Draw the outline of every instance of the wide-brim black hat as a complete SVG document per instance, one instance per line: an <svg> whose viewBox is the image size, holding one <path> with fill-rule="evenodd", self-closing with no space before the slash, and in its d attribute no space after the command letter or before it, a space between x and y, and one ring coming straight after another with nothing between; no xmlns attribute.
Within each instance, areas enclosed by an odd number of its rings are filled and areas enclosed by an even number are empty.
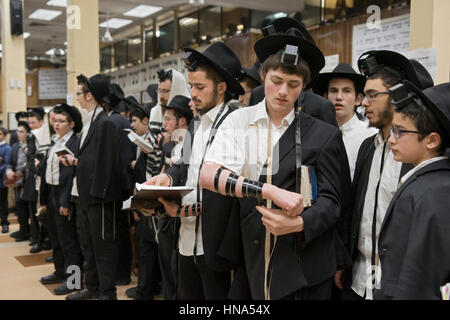
<svg viewBox="0 0 450 320"><path fill-rule="evenodd" d="M355 89L357 94L363 92L366 80L366 77L362 75L357 73L351 66L345 63L342 63L335 67L335 68L332 72L324 73L319 74L318 79L313 88L314 93L321 95L328 91L328 87L330 79L340 78L349 79L353 81L355 85Z"/></svg>
<svg viewBox="0 0 450 320"><path fill-rule="evenodd" d="M139 103L134 96L129 96L124 99L124 100L129 106L131 110L136 109L140 110L142 112L148 117L150 117L150 111Z"/></svg>
<svg viewBox="0 0 450 320"><path fill-rule="evenodd" d="M404 78L403 80L407 80L411 82L421 89L425 89L433 85L433 80L425 68L418 66L421 64L417 62L412 63L408 58L397 52L386 50L367 51L361 55L358 60L358 67L361 73L367 77L376 72L378 67L385 66L389 67L401 73Z"/></svg>
<svg viewBox="0 0 450 320"><path fill-rule="evenodd" d="M81 131L83 127L82 116L79 110L74 106L68 105L64 103L60 103L62 104L57 104L53 109L54 112L57 113L65 112L69 114L75 124L73 130L76 133L81 132Z"/></svg>
<svg viewBox="0 0 450 320"><path fill-rule="evenodd" d="M301 34L302 37L306 40L310 41L315 44L315 42L312 36L306 28L304 24L301 22L295 19L287 17L283 17L275 20L272 23L277 33L285 33L291 28L295 28L299 30Z"/></svg>
<svg viewBox="0 0 450 320"><path fill-rule="evenodd" d="M19 122L19 118L28 118L28 113L24 111L19 111L21 112L16 112L15 114L15 118L17 122Z"/></svg>
<svg viewBox="0 0 450 320"><path fill-rule="evenodd" d="M89 78L88 78L82 74L76 77L78 81L82 80L81 81L86 84L89 90L92 94L97 102L101 103L103 100L108 94L110 90L109 89L109 84L107 80L103 75L99 74L97 74Z"/></svg>
<svg viewBox="0 0 450 320"><path fill-rule="evenodd" d="M28 116L32 115L32 113L35 113L40 115L42 119L43 117L44 119L44 117L46 113L43 107L34 107L36 108L31 108L27 109L28 113Z"/></svg>
<svg viewBox="0 0 450 320"><path fill-rule="evenodd" d="M231 49L221 42L217 42L212 44L201 53L201 52L191 48L183 48L186 53L190 52L194 55L193 59L200 59L214 68L224 79L227 84L227 91L239 95L243 95L245 92L237 79L239 76L241 69L241 64L237 56Z"/></svg>
<svg viewBox="0 0 450 320"><path fill-rule="evenodd" d="M269 35L257 41L254 46L254 50L260 62L263 63L269 56L277 53L288 45L297 46L300 56L308 63L311 73L311 74L318 73L325 65L325 59L320 49L311 42L296 35L288 34L272 34L274 35Z"/></svg>
<svg viewBox="0 0 450 320"><path fill-rule="evenodd" d="M262 84L262 81L259 74L259 71L261 64L259 61L257 61L249 68L243 67L242 70L242 76L246 76L250 78L259 84Z"/></svg>
<svg viewBox="0 0 450 320"><path fill-rule="evenodd" d="M102 100L110 106L113 111L119 112L124 111L123 100L125 99L123 90L122 90L118 84L112 83L109 87L109 91L108 95Z"/></svg>
<svg viewBox="0 0 450 320"><path fill-rule="evenodd" d="M158 84L151 84L147 87L146 91L152 100L152 102L158 103L156 102L158 102L157 98Z"/></svg>
<svg viewBox="0 0 450 320"><path fill-rule="evenodd" d="M181 114L187 118L189 120L193 118L193 113L189 106L191 99L185 96L181 95L176 95L171 99L166 108L171 109Z"/></svg>

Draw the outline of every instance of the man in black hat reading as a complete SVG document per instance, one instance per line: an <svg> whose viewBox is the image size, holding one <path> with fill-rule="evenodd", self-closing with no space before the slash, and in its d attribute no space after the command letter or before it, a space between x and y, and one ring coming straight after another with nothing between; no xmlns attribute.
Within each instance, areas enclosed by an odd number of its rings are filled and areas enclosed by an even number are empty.
<svg viewBox="0 0 450 320"><path fill-rule="evenodd" d="M213 140L217 129L223 121L233 110L228 104L234 94L243 94L243 90L239 83L236 79L241 69L240 61L233 52L220 41L211 45L202 53L190 48L185 48L184 62L189 71L188 78L191 89L191 97L199 117L196 121L191 122L184 144L182 161L167 170L162 174L153 178L147 183L152 184L170 186L186 185L195 189L182 199L182 207L175 203L160 199L169 215L182 218L178 246L179 251L178 262L178 299L225 299L229 291L231 278L229 270L214 269L207 263L204 248L208 240L203 241L204 230L202 226L203 220L200 214L202 209L202 194L199 185L199 174L203 161L205 153Z"/></svg>
<svg viewBox="0 0 450 320"><path fill-rule="evenodd" d="M299 103L302 107L302 110L312 116L337 126L335 110L331 103L326 99L310 91L309 89L315 81L321 69L324 67L325 63L321 64L318 64L313 67L310 66L311 76L311 81L301 92L298 98ZM296 35L307 41L310 44L316 45L314 39L304 25L304 24L295 19L287 17L283 17L273 21L272 24L266 27L262 31L265 36L276 33L282 34L287 33L291 33L295 30ZM263 100L265 93L263 84L253 90L249 102L250 106L255 105ZM323 57L322 52L318 53L318 58Z"/></svg>
<svg viewBox="0 0 450 320"><path fill-rule="evenodd" d="M82 255L77 233L75 207L71 200L71 192L73 185L73 178L75 174L75 167L71 166L65 166L60 162L56 152L67 149L74 154L78 153L79 139L77 135L83 128L82 117L79 111L76 107L65 104L57 104L53 110L55 114L54 127L57 137L55 143L48 151L42 162L42 169L43 175L41 181L40 200L40 204L47 207L47 226L53 252L53 260L55 271L51 274L41 278L41 283L46 284L57 283L61 282L60 286L54 289L55 294L60 295L67 294L76 290L75 286L68 286L66 280L73 272L68 267L75 266L82 267Z"/></svg>
<svg viewBox="0 0 450 320"><path fill-rule="evenodd" d="M66 299L71 300L93 299L98 297L105 300L116 299L116 289L115 285L118 250L118 241L116 233L117 220L122 204L122 191L117 156L119 151L117 129L112 120L106 116L101 103L109 92L109 84L103 75L98 74L88 78L83 75L78 76L77 99L82 108L88 111L87 122L83 128L77 159L67 154L64 163L77 166L75 190L71 193L78 197L77 210L81 244L86 263L85 276L86 288L80 291L67 296Z"/></svg>
<svg viewBox="0 0 450 320"><path fill-rule="evenodd" d="M342 195L340 178L341 164L339 160L345 153L341 135L337 127L316 119L299 110L297 103L298 96L311 79L311 70L322 64L320 51L315 45L295 35L276 34L267 36L256 43L254 49L262 65L265 94L265 99L254 107L241 109L231 114L224 122L206 155L200 178L202 187L223 195L240 198L240 224L245 265L252 299L330 299L333 279L343 246L333 226L339 220ZM307 190L313 190L312 201L307 200Z"/></svg>
<svg viewBox="0 0 450 320"><path fill-rule="evenodd" d="M426 70L419 71L406 57L396 52L390 51L371 51L365 53L359 58L358 65L363 74L367 76L362 104L365 108L366 114L369 121L369 126L379 129L377 134L368 138L361 144L356 163L353 181L354 209L350 225L349 250L353 260L353 267L344 273L344 299L373 299L373 291L379 282L380 268L377 243L381 225L390 202L398 187L398 183L403 175L411 169L411 165L396 161L390 145L388 144L394 111L394 107L391 103L391 94L389 89L405 79L410 80L422 88L432 86L433 82Z"/></svg>
<svg viewBox="0 0 450 320"><path fill-rule="evenodd" d="M379 235L379 252L381 267L381 285L375 292L374 299L427 300L442 300L440 288L450 281L450 235L448 231L450 227L450 218L449 214L450 202L450 162L447 156L442 156L450 142L450 83L445 83L422 91L411 82L406 81L389 89L395 109L389 141L395 160L404 163L410 163L415 167L400 179L400 185L387 210Z"/></svg>

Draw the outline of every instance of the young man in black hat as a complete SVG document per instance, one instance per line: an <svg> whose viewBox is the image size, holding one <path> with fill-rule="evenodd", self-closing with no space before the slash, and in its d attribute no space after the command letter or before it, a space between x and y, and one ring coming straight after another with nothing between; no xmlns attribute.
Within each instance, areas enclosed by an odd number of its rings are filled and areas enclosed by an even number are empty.
<svg viewBox="0 0 450 320"><path fill-rule="evenodd" d="M116 83L110 84L110 93L106 96L104 105L110 111L106 113L116 126L118 139L118 143L121 152L117 153L119 166L122 191L122 202L131 197L134 187L129 171L130 169L130 164L133 158L133 147L131 142L128 138L124 129L131 129L130 122L120 114L125 108L125 99L123 90ZM127 285L130 283L132 256L132 251L130 235L129 211L121 211L118 217L118 228L117 233L119 244L119 262L117 272L117 276L116 285Z"/></svg>
<svg viewBox="0 0 450 320"><path fill-rule="evenodd" d="M190 123L189 134L184 141L182 161L165 171L165 173L153 178L146 183L169 186L185 185L195 189L181 200L186 209L181 219L181 225L178 246L179 250L178 263L178 299L225 299L229 291L231 279L229 269L217 268L208 263L204 246L209 244L209 236L204 234L203 221L202 216L190 216L195 212L200 213L202 205L202 194L199 185L199 173L205 153L213 140L216 130L228 114L234 110L227 103L233 94L244 94L243 89L236 79L241 69L240 61L231 50L220 41L211 45L202 53L190 48L185 48L184 60L189 71L188 77L191 88L191 97L199 116L197 120ZM177 204L160 199L171 216L179 217L181 208Z"/></svg>
<svg viewBox="0 0 450 320"><path fill-rule="evenodd" d="M359 120L355 112L355 107L361 104L364 85L366 80L364 76L355 72L351 66L345 63L340 63L332 72L319 74L317 82L313 88L314 92L328 99L334 106L336 113L336 119L343 136L344 145L345 145L349 162L351 176L352 180L357 156L360 145L366 138L374 134L378 131L373 128L368 128L368 123Z"/></svg>
<svg viewBox="0 0 450 320"><path fill-rule="evenodd" d="M104 300L117 299L115 285L118 254L117 220L122 204L122 192L117 155L119 151L117 129L113 122L105 113L102 106L103 100L109 92L109 84L103 75L98 74L88 78L83 75L78 76L77 99L82 108L88 110L88 119L83 129L77 159L68 155L62 164L77 166L75 190L71 193L78 197L77 210L81 244L86 265L85 272L85 280L86 288L67 296L67 300L77 300L98 298Z"/></svg>
<svg viewBox="0 0 450 320"><path fill-rule="evenodd" d="M15 113L15 116L17 123L22 122L28 122L28 113L24 111L20 111L20 112ZM10 132L10 136L9 145L12 146L18 141L16 130L11 130Z"/></svg>
<svg viewBox="0 0 450 320"><path fill-rule="evenodd" d="M316 119L299 110L297 103L298 96L311 79L311 69L316 71L323 62L320 50L313 44L296 35L277 34L267 36L257 42L254 49L262 65L262 72L265 85L265 100L251 108L243 108L231 114L224 122L206 156L200 179L203 188L228 196L240 198L240 224L245 265L252 299L330 299L334 275L339 267L343 245L334 228L340 216L342 198L340 176L343 169L340 159L345 157L345 150L340 132L337 127ZM304 202L308 184L315 190L312 203ZM301 167L306 168L312 179L310 183Z"/></svg>
<svg viewBox="0 0 450 320"><path fill-rule="evenodd" d="M55 271L51 274L41 278L41 283L46 284L57 283L61 282L60 286L54 289L54 294L61 295L67 294L76 290L76 288L68 286L66 279L74 272L68 267L77 266L81 271L82 263L82 255L77 233L75 207L71 200L71 192L73 185L73 178L75 174L75 167L71 166L65 166L60 162L56 152L67 147L74 155L78 152L79 142L80 141L77 135L83 128L82 117L79 111L76 107L65 104L57 104L53 110L55 114L54 125L55 132L57 136L55 143L48 151L42 162L42 170L43 174L41 182L40 199L40 204L47 207L47 226L52 246Z"/></svg>
<svg viewBox="0 0 450 320"><path fill-rule="evenodd" d="M324 65L318 65L311 69L311 81L301 92L298 98L299 105L302 106L302 110L312 116L337 126L335 110L332 104L326 99L310 91L309 89L315 81L320 71L325 66ZM287 32L291 29L297 29L297 35L311 44L315 45L314 39L302 23L294 19L287 17L283 17L273 21L272 24L263 29L264 36L276 33L282 34ZM263 85L254 89L250 98L249 105L256 105L264 99L264 86ZM321 52L319 56L323 56Z"/></svg>
<svg viewBox="0 0 450 320"><path fill-rule="evenodd" d="M361 144L356 163L353 182L354 210L350 225L349 251L354 262L352 268L344 272L344 286L343 299L372 299L375 287L379 281L380 269L377 244L380 228L390 202L397 189L401 177L411 169L411 165L395 161L391 147L388 143L394 110L389 89L405 79L410 80L422 88L432 86L432 79L426 71L421 74L407 58L400 54L392 51L370 51L362 55L358 62L359 69L367 76L362 104L365 108L370 127L380 129L377 134L368 138Z"/></svg>
<svg viewBox="0 0 450 320"><path fill-rule="evenodd" d="M381 267L381 285L375 292L374 299L426 300L442 300L440 288L450 281L450 235L448 231L450 227L450 218L449 214L450 202L450 162L447 156L442 156L450 142L450 83L442 84L422 91L410 82L406 81L389 89L395 109L391 130L391 135L388 141L391 146L396 161L413 164L414 168L401 178L399 187L388 208L380 231L378 244Z"/></svg>

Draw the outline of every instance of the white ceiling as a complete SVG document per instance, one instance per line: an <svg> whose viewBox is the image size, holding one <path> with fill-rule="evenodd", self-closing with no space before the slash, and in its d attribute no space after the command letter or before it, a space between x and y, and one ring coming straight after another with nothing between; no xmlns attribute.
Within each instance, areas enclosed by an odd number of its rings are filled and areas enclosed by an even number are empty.
<svg viewBox="0 0 450 320"><path fill-rule="evenodd" d="M66 41L66 29L65 25L66 19L65 8L45 5L48 0L23 0L23 22L24 32L28 32L32 35L26 39L26 56L29 58L36 56L45 56L45 52L53 48L65 48L64 42ZM118 34L126 33L127 29L136 29L136 26L143 24L150 25L146 21L158 15L158 20L166 11L166 16L172 15L171 10L181 6L181 10L191 10L197 6L190 5L188 0L99 0L99 24L105 21L109 18L123 18L132 19L134 22L119 30L110 30L113 37ZM226 7L241 7L269 11L302 11L305 1L309 2L312 0L204 0L204 5L214 5ZM164 7L163 10L149 17L143 19L127 17L123 17L123 13L141 4L146 4ZM38 8L57 10L64 12L52 21L46 21L30 19L27 17ZM100 36L104 36L105 29L100 28Z"/></svg>

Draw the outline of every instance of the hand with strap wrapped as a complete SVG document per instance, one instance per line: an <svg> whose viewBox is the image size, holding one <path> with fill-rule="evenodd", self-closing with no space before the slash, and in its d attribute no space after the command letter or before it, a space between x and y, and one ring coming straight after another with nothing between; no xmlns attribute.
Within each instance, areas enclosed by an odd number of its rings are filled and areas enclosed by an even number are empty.
<svg viewBox="0 0 450 320"><path fill-rule="evenodd" d="M242 176L239 176L229 170L224 168L218 164L210 162L205 162L202 168L200 176L200 183L201 187L224 195L233 196L240 198L254 197L261 201L263 199L273 201L276 205L282 209L283 214L290 216L297 216L301 214L303 210L303 202L302 195L298 193L288 191L267 183L262 183L258 181L252 181Z"/></svg>

